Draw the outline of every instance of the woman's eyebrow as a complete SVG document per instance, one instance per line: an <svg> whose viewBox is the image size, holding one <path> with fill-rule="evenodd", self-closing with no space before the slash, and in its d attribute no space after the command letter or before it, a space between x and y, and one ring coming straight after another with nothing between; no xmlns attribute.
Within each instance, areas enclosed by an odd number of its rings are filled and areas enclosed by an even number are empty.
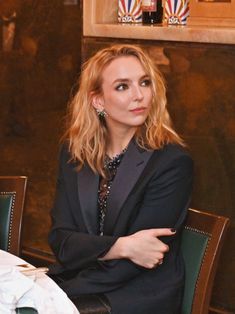
<svg viewBox="0 0 235 314"><path fill-rule="evenodd" d="M144 75L139 79L141 80L146 79L150 79L150 76L146 74Z"/></svg>
<svg viewBox="0 0 235 314"><path fill-rule="evenodd" d="M132 80L129 78L119 78L115 79L112 83L113 84L122 82L126 83L124 82L129 82ZM138 79L140 80L144 79L149 78L149 75L145 74Z"/></svg>
<svg viewBox="0 0 235 314"><path fill-rule="evenodd" d="M117 78L119 79L115 79L113 82L113 84L121 82L127 82L132 81L130 79L126 78Z"/></svg>

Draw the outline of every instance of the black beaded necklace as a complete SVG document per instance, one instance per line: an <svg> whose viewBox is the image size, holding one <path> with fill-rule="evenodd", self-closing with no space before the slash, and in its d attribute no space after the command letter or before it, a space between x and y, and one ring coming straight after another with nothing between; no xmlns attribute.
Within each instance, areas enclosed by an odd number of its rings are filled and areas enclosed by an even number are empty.
<svg viewBox="0 0 235 314"><path fill-rule="evenodd" d="M126 148L122 150L121 153L118 154L113 157L110 158L107 154L105 157L104 164L104 168L107 173L107 171L109 172L114 170L115 171L116 171L121 162L123 156L127 149L128 148Z"/></svg>

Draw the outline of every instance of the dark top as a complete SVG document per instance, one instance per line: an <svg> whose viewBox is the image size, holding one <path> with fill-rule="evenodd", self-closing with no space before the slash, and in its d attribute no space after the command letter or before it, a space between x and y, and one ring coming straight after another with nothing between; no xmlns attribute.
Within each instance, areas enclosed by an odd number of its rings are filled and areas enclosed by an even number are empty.
<svg viewBox="0 0 235 314"><path fill-rule="evenodd" d="M98 200L99 220L99 233L102 237L104 233L104 225L105 217L107 209L107 200L111 190L112 183L117 172L117 170L120 164L126 149L124 149L121 153L117 155L112 158L110 158L106 156L104 164L104 169L106 174L105 178L101 176L100 179L98 194Z"/></svg>
<svg viewBox="0 0 235 314"><path fill-rule="evenodd" d="M182 255L180 251L180 232L184 223L189 205L192 186L193 163L188 153L177 145L167 144L161 149L153 151L146 151L138 147L135 142L131 141L118 168L112 184L112 188L107 200L107 207L103 229L105 235L99 236L99 221L97 203L97 198L99 186L99 175L95 174L86 164L78 173L76 169L77 164L69 161L71 157L66 145L62 148L60 156L60 166L54 207L51 212L52 220L52 226L49 236L49 242L59 263L50 268L50 274L68 274L67 279L59 285L70 297L88 294L95 294L104 293L111 305L113 314L179 314L184 286L184 264ZM169 245L169 252L165 253L163 265L150 270L140 267L129 260L122 259L118 260L100 261L99 257L113 245L118 237L132 234L140 230L151 228L175 228L178 232L173 236L159 238Z"/></svg>

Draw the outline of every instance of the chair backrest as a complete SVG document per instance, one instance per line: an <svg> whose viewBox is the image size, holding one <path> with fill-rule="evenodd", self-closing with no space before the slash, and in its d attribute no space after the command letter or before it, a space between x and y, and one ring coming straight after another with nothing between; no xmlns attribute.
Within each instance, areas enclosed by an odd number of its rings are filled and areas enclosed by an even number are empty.
<svg viewBox="0 0 235 314"><path fill-rule="evenodd" d="M20 253L21 228L23 212L25 196L27 180L27 177L23 176L0 176L0 249L7 251L15 255L19 255Z"/></svg>
<svg viewBox="0 0 235 314"><path fill-rule="evenodd" d="M223 243L226 231L229 224L229 218L224 217L198 210L189 209L186 225L183 231L181 246L185 262L186 279L185 280L185 289L181 314L208 314L211 295L214 279L218 263L220 253Z"/></svg>

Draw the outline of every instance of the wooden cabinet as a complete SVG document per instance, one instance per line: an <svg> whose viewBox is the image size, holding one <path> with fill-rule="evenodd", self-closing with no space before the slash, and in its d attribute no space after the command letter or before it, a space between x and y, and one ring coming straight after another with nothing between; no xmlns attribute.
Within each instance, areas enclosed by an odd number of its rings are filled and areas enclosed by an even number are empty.
<svg viewBox="0 0 235 314"><path fill-rule="evenodd" d="M118 38L154 40L167 41L192 42L211 43L235 44L235 27L225 26L227 27L216 26L194 25L178 26L170 25L172 26L163 25L151 26L139 24L130 24L118 23L117 18L118 0L83 0L83 36Z"/></svg>
<svg viewBox="0 0 235 314"><path fill-rule="evenodd" d="M189 25L216 25L222 27L235 27L235 0L190 0L190 10Z"/></svg>

